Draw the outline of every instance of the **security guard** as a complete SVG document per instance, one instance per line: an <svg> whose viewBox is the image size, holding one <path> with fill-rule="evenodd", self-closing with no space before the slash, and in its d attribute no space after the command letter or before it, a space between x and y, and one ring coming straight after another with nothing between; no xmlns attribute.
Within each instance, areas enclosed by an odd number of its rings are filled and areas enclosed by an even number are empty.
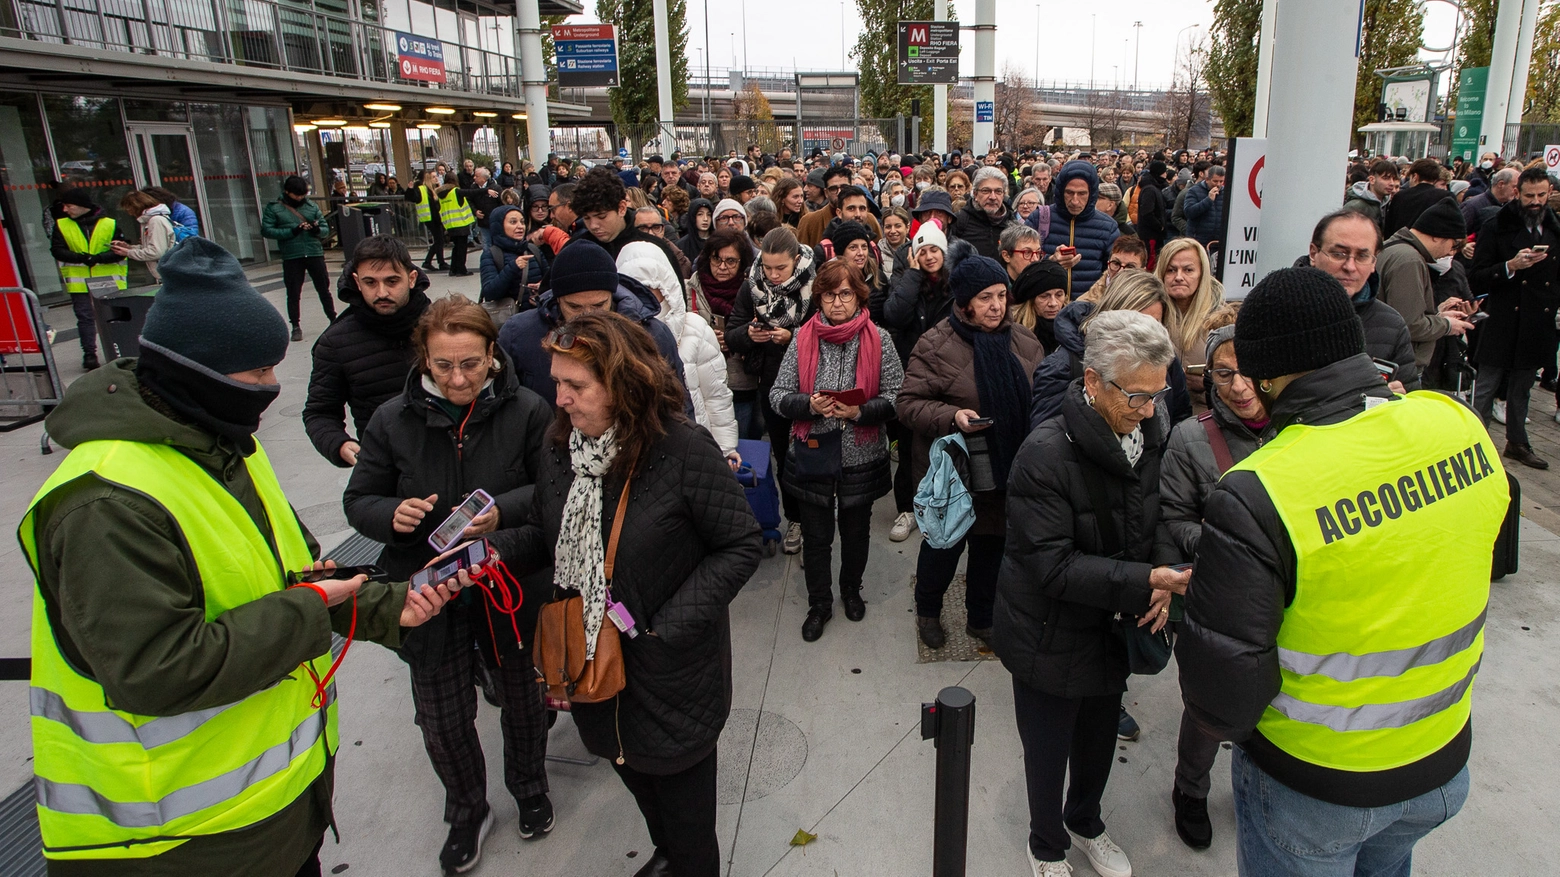
<svg viewBox="0 0 1560 877"><path fill-rule="evenodd" d="M208 239L188 238L161 262L164 284L146 320L139 359L119 359L73 383L46 423L56 441L73 449L30 504L17 534L38 581L33 602L31 720L40 828L51 875L319 875L317 853L330 818L333 759L338 746L331 631L396 646L402 631L435 615L449 594L445 588L408 593L405 585L367 584L361 576L287 588L287 572L310 569L318 548L295 515L254 432L262 412L279 394L273 369L288 349L288 326L249 283L235 258Z"/></svg>
<svg viewBox="0 0 1560 877"><path fill-rule="evenodd" d="M419 182L409 190L405 197L414 203L418 222L422 224L430 237L430 245L421 266L425 274L434 270L434 260L439 270L447 270L448 266L444 254L444 227L439 217L437 190L442 182L437 169L424 169L420 175Z"/></svg>
<svg viewBox="0 0 1560 877"><path fill-rule="evenodd" d="M466 276L471 273L466 266L466 256L471 233L475 225L475 217L467 197L468 190L459 189L452 183L447 183L439 189L439 213L440 221L451 241L450 276Z"/></svg>
<svg viewBox="0 0 1560 877"><path fill-rule="evenodd" d="M1177 649L1184 700L1194 720L1221 739L1238 741L1232 765L1240 874L1407 872L1414 843L1461 808L1467 794L1472 686L1482 658L1493 545L1508 507L1510 489L1497 452L1475 414L1448 397L1425 391L1393 396L1364 350L1363 329L1338 281L1315 268L1279 270L1265 277L1246 299L1236 323L1236 357L1267 403L1277 437L1228 471L1209 499L1185 606L1186 619Z"/></svg>
<svg viewBox="0 0 1560 877"><path fill-rule="evenodd" d="M97 334L93 306L89 292L88 278L112 278L120 291L127 287L127 264L125 258L112 252L111 242L125 240L114 219L107 217L85 189L71 187L60 194L55 205L61 215L56 221L51 243L51 253L59 263L65 291L70 294L83 354L83 368L89 371L98 367Z"/></svg>

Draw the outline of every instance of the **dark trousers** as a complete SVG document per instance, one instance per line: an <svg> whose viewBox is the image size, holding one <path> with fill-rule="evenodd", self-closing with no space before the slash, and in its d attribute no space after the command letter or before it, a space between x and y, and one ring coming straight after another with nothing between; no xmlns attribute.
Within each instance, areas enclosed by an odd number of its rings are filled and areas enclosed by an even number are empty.
<svg viewBox="0 0 1560 877"><path fill-rule="evenodd" d="M808 502L799 502L802 528L805 574L810 606L830 609L833 603L832 574L832 553L836 524L836 515L834 507ZM841 545L841 566L839 586L841 594L859 592L869 553L872 506L869 502L851 507L838 509L838 528Z"/></svg>
<svg viewBox="0 0 1560 877"><path fill-rule="evenodd" d="M922 541L917 563L915 592L916 614L922 617L939 618L943 607L943 598L957 570L961 555L969 548L969 558L966 569L966 595L965 602L969 627L978 629L991 628L996 584L1005 547L1005 536L969 534L953 546L941 549L931 547L927 542Z"/></svg>
<svg viewBox="0 0 1560 877"><path fill-rule="evenodd" d="M913 512L913 500L917 487L912 477L913 461L913 432L904 426L897 420L892 420L886 424L888 440L898 442L898 461L893 478L893 495L895 503L896 513Z"/></svg>
<svg viewBox="0 0 1560 877"><path fill-rule="evenodd" d="M1095 838L1106 829L1101 817L1101 801L1113 763L1121 694L1079 698L1063 698L1037 691L1015 677L1013 681L1015 717L1024 753L1025 778L1030 812L1030 849L1040 861L1062 861L1071 842L1065 828L1087 838Z"/></svg>
<svg viewBox="0 0 1560 877"><path fill-rule="evenodd" d="M319 853L323 845L323 836L319 844L317 844L313 852L296 873L296 877L322 877L322 867L319 858Z"/></svg>
<svg viewBox="0 0 1560 877"><path fill-rule="evenodd" d="M782 484L791 435L792 422L774 410L770 404L770 391L772 387L761 384L758 393L765 427L769 437L775 459L776 484ZM781 497L784 516L788 522L801 522L801 514L798 501L789 493L782 489Z"/></svg>
<svg viewBox="0 0 1560 877"><path fill-rule="evenodd" d="M449 620L444 653L409 664L416 722L421 729L430 761L446 792L444 820L451 825L466 824L480 819L488 812L486 763L475 724L477 706L473 680L477 661L483 660L474 647L473 623L484 623L471 612L455 612ZM518 802L549 791L545 767L548 718L530 659L517 659L489 671L500 693L505 785Z"/></svg>
<svg viewBox="0 0 1560 877"><path fill-rule="evenodd" d="M455 230L450 234L451 248L450 266L449 270L453 273L459 274L467 271L466 259L470 237L466 233L470 230L470 226Z"/></svg>
<svg viewBox="0 0 1560 877"><path fill-rule="evenodd" d="M77 326L80 344L83 354L97 354L98 342L94 308L90 293L71 293L70 299Z"/></svg>
<svg viewBox="0 0 1560 877"><path fill-rule="evenodd" d="M1508 443L1516 445L1529 446L1529 441L1525 424L1528 414L1530 392L1535 380L1535 368L1509 369L1487 365L1480 365L1477 372L1474 405L1475 411L1487 426L1490 420L1494 401L1500 391L1504 390L1506 402L1506 421L1505 430Z"/></svg>
<svg viewBox="0 0 1560 877"><path fill-rule="evenodd" d="M657 851L669 861L671 873L681 877L718 877L720 870L719 843L716 832L716 805L717 753L713 751L705 759L680 773L662 776L645 774L625 765L612 766L635 799Z"/></svg>
<svg viewBox="0 0 1560 877"><path fill-rule="evenodd" d="M422 264L424 268L431 268L435 260L441 270L447 267L444 255L444 229L441 223L435 222L424 222L423 226L430 236L430 244Z"/></svg>
<svg viewBox="0 0 1560 877"><path fill-rule="evenodd" d="M1207 798L1210 790L1210 774L1222 741L1206 733L1192 720L1188 712L1183 710L1177 746L1177 762L1175 772L1175 786L1184 795L1196 798Z"/></svg>
<svg viewBox="0 0 1560 877"><path fill-rule="evenodd" d="M325 313L333 322L336 318L335 301L332 294L326 263L323 255L283 260L282 264L284 284L286 291L289 322L295 327L301 324L301 294L306 273L311 281Z"/></svg>

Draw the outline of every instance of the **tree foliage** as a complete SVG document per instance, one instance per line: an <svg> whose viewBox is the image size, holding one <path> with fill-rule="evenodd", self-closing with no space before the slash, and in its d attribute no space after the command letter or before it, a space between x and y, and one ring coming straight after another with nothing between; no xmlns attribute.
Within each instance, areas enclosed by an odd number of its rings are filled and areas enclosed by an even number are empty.
<svg viewBox="0 0 1560 877"><path fill-rule="evenodd" d="M1250 136L1253 129L1255 90L1258 66L1258 46L1261 26L1262 0L1217 0L1214 7L1207 68L1208 84L1214 105L1229 136L1240 137Z"/></svg>
<svg viewBox="0 0 1560 877"><path fill-rule="evenodd" d="M659 122L653 0L597 0L596 9L598 18L617 27L620 85L610 89L610 107L615 124L626 127ZM687 106L689 73L687 55L688 34L686 0L668 0L669 36L673 107L674 112Z"/></svg>
<svg viewBox="0 0 1560 877"><path fill-rule="evenodd" d="M898 42L898 21L931 21L934 16L933 0L855 0L861 32L849 55L857 61L861 115L871 118L890 118L902 115L911 116L911 99L920 100L922 142L929 142L936 112L942 109L934 106L932 85L906 86L897 84ZM950 19L956 18L951 3L948 11Z"/></svg>
<svg viewBox="0 0 1560 877"><path fill-rule="evenodd" d="M1414 62L1422 42L1424 9L1421 0L1365 0L1362 24L1362 44L1358 65L1351 142L1356 148L1363 144L1364 135L1358 133L1358 128L1379 120L1379 105L1383 87L1382 80L1374 74L1376 70L1407 65Z"/></svg>
<svg viewBox="0 0 1560 877"><path fill-rule="evenodd" d="M1535 122L1560 123L1560 77L1555 71L1560 70L1560 2L1551 2L1541 8L1536 30L1532 60L1529 70L1524 121Z"/></svg>
<svg viewBox="0 0 1560 877"><path fill-rule="evenodd" d="M1457 94L1461 73L1464 69L1488 66L1492 52L1493 38L1496 14L1496 0L1461 0L1462 14L1456 62L1446 86L1447 94L1446 105L1449 114L1454 114L1457 103Z"/></svg>
<svg viewBox="0 0 1560 877"><path fill-rule="evenodd" d="M1011 151L1040 146L1046 131L1035 100L1035 93L1020 70L1009 63L1005 63L1001 79L995 84L993 136L998 149Z"/></svg>
<svg viewBox="0 0 1560 877"><path fill-rule="evenodd" d="M777 152L782 143L775 123L771 104L756 81L751 81L733 98L733 118L740 123L735 130L738 140L743 143L757 145L766 153Z"/></svg>

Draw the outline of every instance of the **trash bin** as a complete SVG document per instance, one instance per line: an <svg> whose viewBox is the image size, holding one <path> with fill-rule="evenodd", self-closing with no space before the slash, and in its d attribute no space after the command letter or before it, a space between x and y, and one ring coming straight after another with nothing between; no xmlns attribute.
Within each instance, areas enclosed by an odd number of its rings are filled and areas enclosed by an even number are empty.
<svg viewBox="0 0 1560 877"><path fill-rule="evenodd" d="M115 289L102 293L93 289L89 280L89 291L92 297L95 318L105 361L125 357L139 356L139 337L144 327L147 314L155 300L157 286L122 290Z"/></svg>
<svg viewBox="0 0 1560 877"><path fill-rule="evenodd" d="M345 259L350 260L358 243L366 237L382 233L388 233L388 229L382 227L382 222L388 218L382 215L386 204L370 202L363 202L354 204L344 204L340 207L338 215L338 237Z"/></svg>

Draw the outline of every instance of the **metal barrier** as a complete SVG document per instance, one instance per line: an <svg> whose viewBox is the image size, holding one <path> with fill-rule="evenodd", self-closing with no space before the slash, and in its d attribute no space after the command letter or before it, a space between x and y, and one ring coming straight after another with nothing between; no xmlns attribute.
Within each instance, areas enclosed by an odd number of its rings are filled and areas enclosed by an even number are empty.
<svg viewBox="0 0 1560 877"><path fill-rule="evenodd" d="M42 420L62 399L63 388L48 337L48 330L38 298L31 290L20 288L0 288L0 432L13 430ZM44 453L49 453L46 434L41 445Z"/></svg>
<svg viewBox="0 0 1560 877"><path fill-rule="evenodd" d="M933 877L963 877L966 871L969 811L969 790L976 696L962 687L952 686L940 690L935 702L922 705L921 727L923 739L933 739L937 750L934 801L933 855Z"/></svg>

